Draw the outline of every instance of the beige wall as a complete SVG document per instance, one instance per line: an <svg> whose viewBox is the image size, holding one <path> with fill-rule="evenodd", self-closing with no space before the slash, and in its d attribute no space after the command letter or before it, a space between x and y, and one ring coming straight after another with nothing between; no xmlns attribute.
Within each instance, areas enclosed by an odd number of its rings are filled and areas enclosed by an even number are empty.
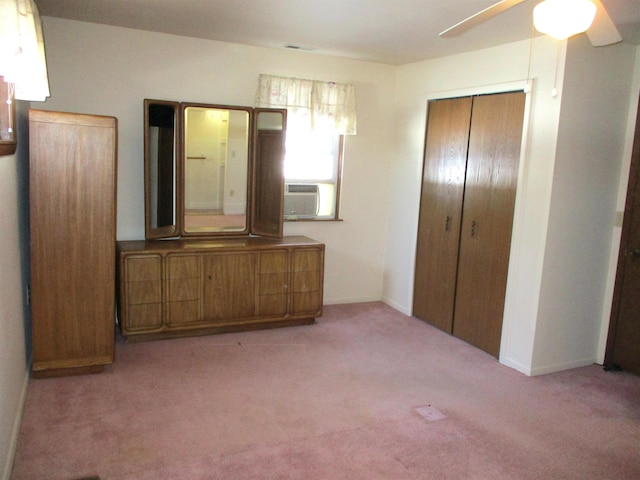
<svg viewBox="0 0 640 480"><path fill-rule="evenodd" d="M593 48L585 36L577 36L569 42L561 94L561 108L550 211L541 289L540 306L536 328L533 364L535 372L542 373L600 361L597 347L601 331L608 331L608 321L602 324L610 249L615 224L616 201L625 153L625 143L636 47L626 44L619 44L604 48Z"/></svg>
<svg viewBox="0 0 640 480"><path fill-rule="evenodd" d="M390 226L387 239L384 300L405 313L411 314L413 291L413 272L427 99L522 88L529 74L533 81L525 122L525 141L520 165L500 361L528 374L539 374L588 364L598 360L597 345L603 328L602 312L607 309L605 294L610 248L625 138L629 94L635 47L623 44L596 50L577 37L558 51L558 43L547 37L537 37L533 45L533 55L529 66L529 40L471 53L426 61L400 67L398 77L396 167L393 172L390 200ZM555 97L550 96L555 83L560 93Z"/></svg>
<svg viewBox="0 0 640 480"><path fill-rule="evenodd" d="M43 17L51 96L45 103L33 103L34 108L116 116L119 122L118 209L118 240L144 238L143 177L143 99L148 98L234 105L253 105L259 73L294 76L355 84L358 97L358 135L347 139L343 180L344 186L341 209L342 222L285 224L285 234L307 235L327 243L325 300L328 304L380 300L382 290L384 239L388 213L387 202L388 178L393 132L389 127L394 111L395 67L379 64L319 56L310 53L249 47ZM8 478L28 378L26 336L30 334L24 304L28 261L26 167L28 162L25 136L17 155L0 158L0 238L3 251L0 263L0 478ZM22 113L21 135L26 135L26 104Z"/></svg>
<svg viewBox="0 0 640 480"><path fill-rule="evenodd" d="M306 235L326 243L325 288L325 303L338 303L380 300L382 289L384 244L388 212L387 197L393 130L389 128L394 115L395 67L379 64L316 55L306 52L259 48L43 17L51 93L51 97L41 107L45 109L117 116L119 125L118 206L118 240L144 238L143 177L143 98L253 106L260 73L353 83L357 90L358 135L347 138L341 204L342 222L285 224L285 234Z"/></svg>
<svg viewBox="0 0 640 480"><path fill-rule="evenodd" d="M36 108L116 116L119 122L118 239L144 238L143 213L142 100L146 98L253 106L258 73L266 73L355 83L358 103L358 136L347 138L341 211L343 222L285 224L285 234L305 234L327 243L325 300L328 304L382 299L402 312L411 313L415 244L427 99L520 87L527 81L529 42L519 42L490 49L398 67L319 56L311 53L257 48L44 17L44 26L52 97L47 102L34 104ZM621 46L596 52L579 44L570 45L566 89L582 85L580 70L598 74L590 88L605 88L611 79L608 75L623 71L613 84L614 101L577 108L590 95L600 95L603 90L580 92L587 97L549 96L554 83L557 44L545 37L535 40L530 71L533 82L518 190L501 362L533 375L597 360L603 353L619 231L612 219L623 207L635 114L626 110L619 98L636 105L640 82L640 54L637 47ZM3 253L0 262L0 462L0 473L7 477L28 376L24 298L28 241L26 235L26 150L24 139L17 155L0 158L0 237ZM604 120L614 129L608 137L614 139L578 178L580 185L571 184L572 174L590 148L586 142L574 158L572 144L581 142L563 122L578 122L596 107ZM588 234L589 212L595 208L594 235ZM561 48L559 78L563 87L565 50ZM584 272L591 278L584 285L573 281ZM581 204L590 207L576 218L572 214ZM631 71L621 67L633 64L635 79L623 78ZM584 242L576 252L571 251L577 235ZM598 121L586 124L588 132L599 129ZM594 56L607 55L606 68ZM576 221L583 230L567 229Z"/></svg>
<svg viewBox="0 0 640 480"><path fill-rule="evenodd" d="M0 478L8 480L28 381L27 352L25 337L28 331L25 311L26 265L28 261L26 230L28 221L27 216L26 184L27 140L23 116L24 110L18 101L20 110L18 130L19 140L18 150L15 155L0 157L0 244L2 251L0 258Z"/></svg>
<svg viewBox="0 0 640 480"><path fill-rule="evenodd" d="M501 361L513 367L526 372L531 363L533 352L533 335L536 326L539 292L553 171L553 163L560 102L548 95L553 87L557 48L557 44L546 37L536 39L533 50L535 52L529 67L529 42L519 42L471 53L421 62L400 67L398 83L398 116L397 127L399 168L396 169L392 184L390 228L386 246L387 274L385 278L385 299L406 313L411 313L413 293L413 273L426 109L428 99L523 88L527 85L529 71L532 82L531 92L527 97L528 106L526 116L523 155L521 159L516 205L501 354ZM393 231L401 231L406 234L401 237L394 235Z"/></svg>

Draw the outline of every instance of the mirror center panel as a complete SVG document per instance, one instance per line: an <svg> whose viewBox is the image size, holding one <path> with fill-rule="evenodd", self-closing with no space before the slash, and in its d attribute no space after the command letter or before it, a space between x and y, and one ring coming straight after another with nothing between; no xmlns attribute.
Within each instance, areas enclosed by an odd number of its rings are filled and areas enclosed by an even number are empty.
<svg viewBox="0 0 640 480"><path fill-rule="evenodd" d="M244 232L247 227L247 217L249 166L250 152L249 148L250 118L248 111L231 109L190 106L184 109L184 126L185 175L184 186L185 201L184 210L184 229L185 233L228 232Z"/></svg>

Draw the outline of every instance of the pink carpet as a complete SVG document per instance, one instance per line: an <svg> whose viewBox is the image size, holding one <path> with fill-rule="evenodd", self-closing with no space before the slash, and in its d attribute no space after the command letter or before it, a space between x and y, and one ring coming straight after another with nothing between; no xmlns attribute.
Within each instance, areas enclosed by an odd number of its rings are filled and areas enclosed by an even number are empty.
<svg viewBox="0 0 640 480"><path fill-rule="evenodd" d="M598 365L531 379L498 363L494 358L415 319L403 315L380 303L326 306L324 317L311 326L134 344L117 343L116 363L103 374L30 381L12 476L13 480L70 480L99 474L101 480L295 479L640 479L640 378L623 373L604 372ZM430 405L445 418L431 421L416 410Z"/></svg>
<svg viewBox="0 0 640 480"><path fill-rule="evenodd" d="M232 215L197 213L188 213L184 215L185 228L191 231L197 230L201 228L223 228L244 229L246 225L246 215Z"/></svg>

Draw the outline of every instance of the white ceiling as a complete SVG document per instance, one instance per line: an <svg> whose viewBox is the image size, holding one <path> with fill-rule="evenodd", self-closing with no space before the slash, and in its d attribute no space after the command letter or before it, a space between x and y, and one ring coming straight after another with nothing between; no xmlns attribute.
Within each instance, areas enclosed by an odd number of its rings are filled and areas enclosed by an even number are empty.
<svg viewBox="0 0 640 480"><path fill-rule="evenodd" d="M36 0L41 16L50 16L235 43L277 48L293 45L322 54L397 65L484 48L531 37L532 8L540 0L528 0L457 38L440 39L438 33L469 16L493 4L496 0L201 0ZM640 0L602 0L626 41L640 44Z"/></svg>

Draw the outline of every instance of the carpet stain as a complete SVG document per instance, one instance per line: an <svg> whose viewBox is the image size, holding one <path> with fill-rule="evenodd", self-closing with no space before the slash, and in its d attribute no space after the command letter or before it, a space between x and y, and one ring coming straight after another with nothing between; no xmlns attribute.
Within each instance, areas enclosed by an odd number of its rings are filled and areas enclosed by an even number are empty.
<svg viewBox="0 0 640 480"><path fill-rule="evenodd" d="M419 407L414 410L426 419L430 421L434 421L443 419L448 417L432 406L428 405L429 406Z"/></svg>

